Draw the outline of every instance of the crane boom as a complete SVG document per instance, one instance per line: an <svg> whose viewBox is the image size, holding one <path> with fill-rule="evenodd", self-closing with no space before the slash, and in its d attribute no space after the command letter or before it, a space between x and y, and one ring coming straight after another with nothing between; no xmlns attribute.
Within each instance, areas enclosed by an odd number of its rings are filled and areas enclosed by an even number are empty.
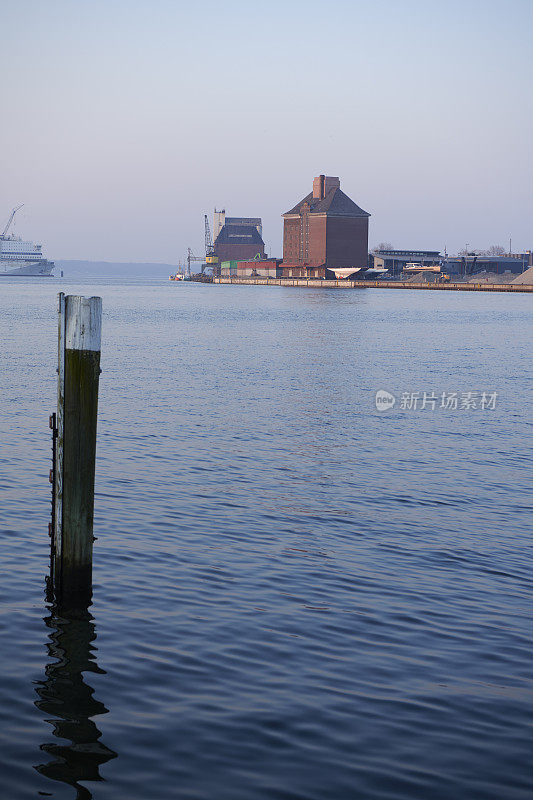
<svg viewBox="0 0 533 800"><path fill-rule="evenodd" d="M216 256L207 214L204 214L205 251L205 256L203 257L195 256L190 248L188 248L187 261L187 272L190 277L191 271L191 262L198 261L205 262L202 267L201 272L203 273L206 266L212 266L215 271L218 261L218 257Z"/></svg>
<svg viewBox="0 0 533 800"><path fill-rule="evenodd" d="M1 239L5 238L16 214L23 206L25 204L21 204L13 209L6 225L1 235L0 236Z"/></svg>
<svg viewBox="0 0 533 800"><path fill-rule="evenodd" d="M215 253L215 245L211 236L211 232L208 220L208 216L204 214L205 228L205 254L206 266L212 267L214 275L218 273L218 257Z"/></svg>
<svg viewBox="0 0 533 800"><path fill-rule="evenodd" d="M205 213L204 217L205 223L205 251L206 257L212 254L213 249L213 245L210 228L208 220L208 217Z"/></svg>
<svg viewBox="0 0 533 800"><path fill-rule="evenodd" d="M190 248L188 248L187 261L188 268L187 273L190 277L191 273L191 262L195 261L199 261L203 262L205 260L204 257L195 256Z"/></svg>

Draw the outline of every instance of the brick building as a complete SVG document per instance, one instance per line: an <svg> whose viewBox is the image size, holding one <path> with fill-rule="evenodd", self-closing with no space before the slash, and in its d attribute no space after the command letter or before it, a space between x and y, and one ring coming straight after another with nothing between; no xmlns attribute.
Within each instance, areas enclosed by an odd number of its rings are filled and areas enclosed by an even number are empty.
<svg viewBox="0 0 533 800"><path fill-rule="evenodd" d="M225 218L224 223L220 229L214 243L214 253L218 258L220 263L224 261L254 259L257 255L264 259L265 253L265 246L260 232L261 220L257 218L237 218L235 222L230 218Z"/></svg>
<svg viewBox="0 0 533 800"><path fill-rule="evenodd" d="M283 261L283 276L288 277L334 277L331 269L337 267L366 268L368 260L368 222L370 214L359 207L341 190L339 178L321 175L313 180L313 190L289 211L284 214Z"/></svg>

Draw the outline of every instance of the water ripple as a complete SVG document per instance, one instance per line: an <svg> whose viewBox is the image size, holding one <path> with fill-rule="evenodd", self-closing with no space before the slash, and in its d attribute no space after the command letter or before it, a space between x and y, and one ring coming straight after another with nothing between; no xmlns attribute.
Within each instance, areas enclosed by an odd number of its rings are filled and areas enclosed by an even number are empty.
<svg viewBox="0 0 533 800"><path fill-rule="evenodd" d="M379 292L307 291L103 281L98 285L64 286L67 292L104 295L104 334L96 488L94 606L74 619L44 604L43 590L48 561L49 468L50 446L47 418L55 403L55 284L3 283L0 318L4 340L4 402L0 414L2 494L0 616L3 663L0 711L1 796L14 800L33 798L207 800L529 800L533 794L531 719L533 714L531 472L527 329L533 315L528 297ZM490 414L375 412L374 391L475 390L489 385L499 391L500 403Z"/></svg>

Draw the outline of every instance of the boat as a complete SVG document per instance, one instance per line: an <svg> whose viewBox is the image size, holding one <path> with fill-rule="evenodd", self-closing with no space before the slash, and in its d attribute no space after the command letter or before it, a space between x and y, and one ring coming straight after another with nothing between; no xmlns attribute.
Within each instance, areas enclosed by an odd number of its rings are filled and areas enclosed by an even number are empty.
<svg viewBox="0 0 533 800"><path fill-rule="evenodd" d="M410 273L414 274L419 273L437 273L441 272L441 265L437 264L425 265L421 263L409 262L404 266L402 271L405 273Z"/></svg>
<svg viewBox="0 0 533 800"><path fill-rule="evenodd" d="M8 233L16 214L24 204L14 208L0 237L0 276L43 277L53 277L52 272L55 266L54 262L48 260L43 257L41 245L36 245L32 242L24 240Z"/></svg>
<svg viewBox="0 0 533 800"><path fill-rule="evenodd" d="M179 264L178 269L176 273L169 276L169 280L174 281L190 281L191 279L190 270L185 271L185 265Z"/></svg>

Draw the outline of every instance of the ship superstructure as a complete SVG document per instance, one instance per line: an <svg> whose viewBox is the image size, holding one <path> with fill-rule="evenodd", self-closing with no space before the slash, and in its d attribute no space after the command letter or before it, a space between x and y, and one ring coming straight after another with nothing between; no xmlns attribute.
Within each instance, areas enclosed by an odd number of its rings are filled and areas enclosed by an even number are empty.
<svg viewBox="0 0 533 800"><path fill-rule="evenodd" d="M0 276L29 276L50 277L55 263L44 258L42 252L42 246L22 239L8 233L16 213L21 209L22 205L13 209L6 225L0 237Z"/></svg>

